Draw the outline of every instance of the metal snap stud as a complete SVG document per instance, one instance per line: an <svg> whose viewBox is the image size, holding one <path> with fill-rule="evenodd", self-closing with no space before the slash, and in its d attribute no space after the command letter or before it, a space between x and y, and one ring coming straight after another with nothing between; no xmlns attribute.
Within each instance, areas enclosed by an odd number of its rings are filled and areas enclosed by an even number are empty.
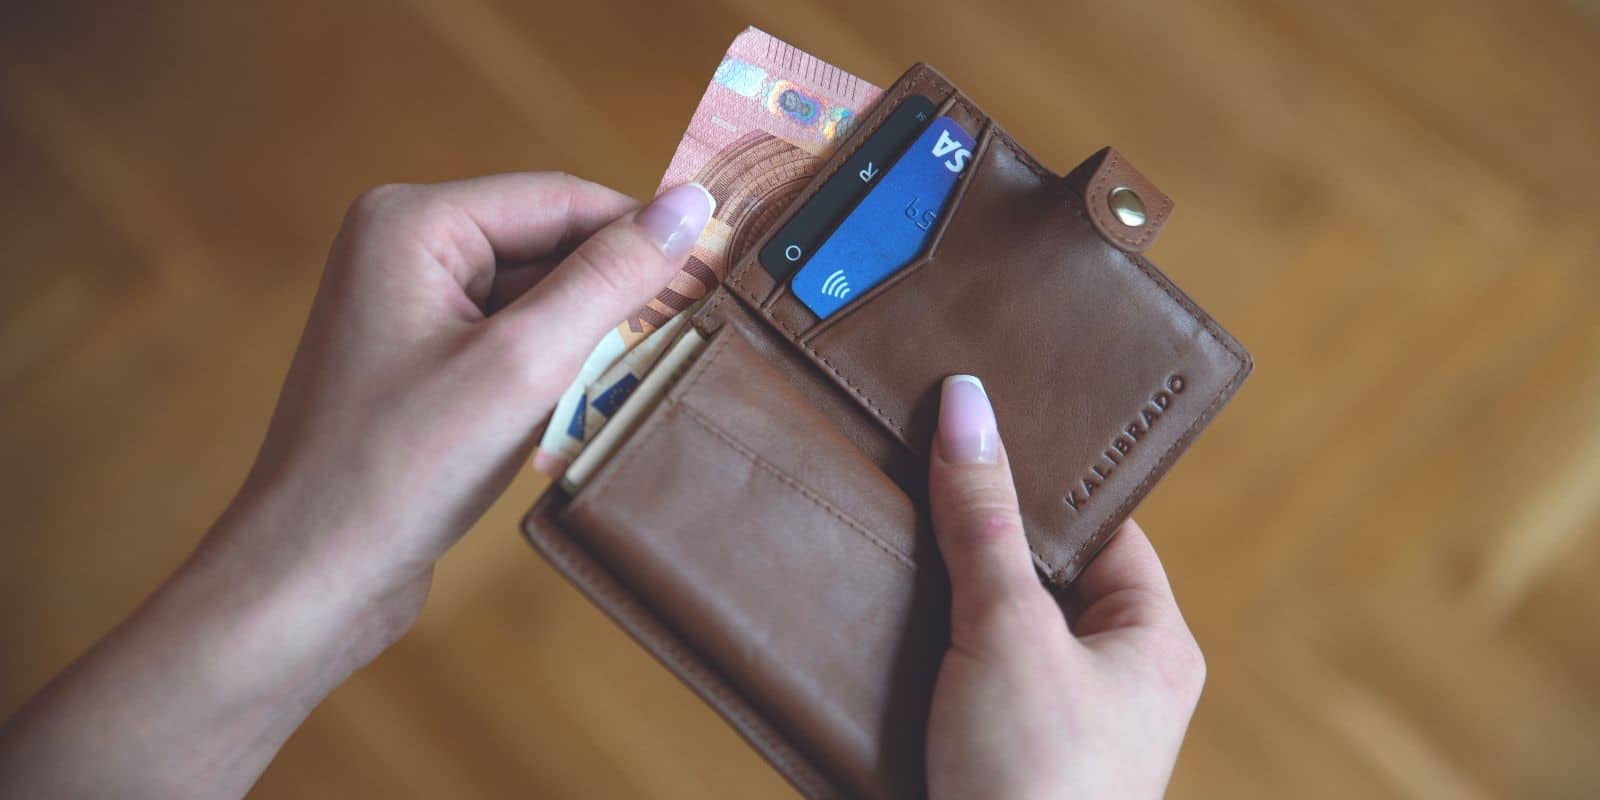
<svg viewBox="0 0 1600 800"><path fill-rule="evenodd" d="M1146 222L1146 210L1142 200L1135 191L1128 187L1120 186L1111 190L1108 200L1110 206L1122 224L1129 227L1142 227Z"/></svg>

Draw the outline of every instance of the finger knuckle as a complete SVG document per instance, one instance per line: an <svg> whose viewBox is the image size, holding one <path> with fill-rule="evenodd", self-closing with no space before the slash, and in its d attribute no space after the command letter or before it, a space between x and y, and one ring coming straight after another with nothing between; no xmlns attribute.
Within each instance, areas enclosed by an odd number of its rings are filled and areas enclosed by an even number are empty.
<svg viewBox="0 0 1600 800"><path fill-rule="evenodd" d="M592 182L566 171L559 170L536 172L537 177L548 182L553 186L564 189L577 190L592 185Z"/></svg>
<svg viewBox="0 0 1600 800"><path fill-rule="evenodd" d="M654 259L659 258L659 253L640 237L614 227L590 238L569 257L571 265L577 272L582 291L590 299L609 303L631 298L639 294L641 282L648 276Z"/></svg>
<svg viewBox="0 0 1600 800"><path fill-rule="evenodd" d="M414 187L402 184L385 184L367 189L357 196L351 204L347 217L351 221L361 224L370 223L391 214L405 203Z"/></svg>
<svg viewBox="0 0 1600 800"><path fill-rule="evenodd" d="M951 523L960 529L956 533L964 540L981 543L1014 539L1022 534L1022 521L1015 501L1002 493L979 490L966 492L954 499L954 519Z"/></svg>
<svg viewBox="0 0 1600 800"><path fill-rule="evenodd" d="M1010 485L998 476L986 473L967 476L966 479L949 481L943 488L956 508L961 509L972 515L994 511L1016 510L1015 496Z"/></svg>
<svg viewBox="0 0 1600 800"><path fill-rule="evenodd" d="M1196 640L1190 636L1181 659L1185 665L1184 670L1187 680L1186 688L1194 697L1198 698L1205 684L1208 673L1208 668L1204 654Z"/></svg>
<svg viewBox="0 0 1600 800"><path fill-rule="evenodd" d="M1023 532L1020 517L1015 506L1003 503L996 503L991 505L981 505L971 509L970 523L973 535L985 541L1013 538Z"/></svg>
<svg viewBox="0 0 1600 800"><path fill-rule="evenodd" d="M1192 634L1185 633L1168 638L1162 646L1155 649L1154 657L1148 663L1154 673L1154 677L1167 692L1173 696L1188 701L1197 700L1203 688L1207 675L1207 667L1203 652Z"/></svg>

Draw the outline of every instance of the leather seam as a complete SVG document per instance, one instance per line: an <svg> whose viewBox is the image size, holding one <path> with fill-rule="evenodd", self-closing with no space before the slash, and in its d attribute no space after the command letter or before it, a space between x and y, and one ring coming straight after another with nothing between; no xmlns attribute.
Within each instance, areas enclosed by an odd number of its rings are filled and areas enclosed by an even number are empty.
<svg viewBox="0 0 1600 800"><path fill-rule="evenodd" d="M1095 552L1110 534L1110 524L1129 511L1143 491L1147 489L1157 475L1162 474L1179 448L1191 441L1198 426L1210 418L1221 404L1240 384L1246 371L1246 360L1227 339L1215 330L1215 322L1203 314L1199 314L1178 296L1166 282L1151 274L1151 267L1141 255L1116 251L1132 262L1147 281L1161 289L1174 304L1199 325L1202 331L1232 357L1238 365L1233 376L1215 395L1207 407L1163 453L1161 457L1124 501L1094 528L1094 532L1072 552L1065 564L1060 566L1042 555L1029 544L1035 559L1045 567L1053 583L1061 584L1068 569L1078 565L1086 553ZM1024 153L1002 128L996 132L1003 145L1044 184L1053 175ZM1093 204L1084 204L1089 213L1094 213Z"/></svg>
<svg viewBox="0 0 1600 800"><path fill-rule="evenodd" d="M618 453L613 461L605 465L600 474L579 490L566 507L569 512L582 510L592 504L590 498L601 493L612 484L616 474L625 470L639 452L645 449L645 445L661 430L661 422L669 409L663 407L653 414L629 437L623 452Z"/></svg>
<svg viewBox="0 0 1600 800"><path fill-rule="evenodd" d="M1089 195L1086 199L1086 206L1100 231L1108 235L1123 247L1135 247L1128 237L1118 232L1117 228L1112 225L1101 205L1099 198L1109 182L1109 177L1119 159L1117 153L1114 151L1107 156L1107 162L1102 164L1089 188Z"/></svg>
<svg viewBox="0 0 1600 800"><path fill-rule="evenodd" d="M861 535L865 540L893 558L903 566L914 571L916 566L909 557L884 541L876 534L819 495L739 441L700 411L681 401L676 404L686 418L694 422L756 466L767 472Z"/></svg>
<svg viewBox="0 0 1600 800"><path fill-rule="evenodd" d="M770 736L760 729L771 724L761 715L747 712L738 706L749 703L733 690L726 687L725 680L705 667L678 635L668 634L661 637L665 644L664 650L673 654L673 661L698 678L708 694L720 701L718 709L734 717L751 736L764 748L785 774L795 774L792 745L785 738ZM645 443L665 429L662 423L673 409L683 412L691 419L698 418L700 414L670 395L663 399L663 407L649 418L630 439L626 452L619 454L614 468L604 471L569 503L568 512L580 511L591 503L588 499L602 492L637 454L646 450ZM686 392L708 371L709 365L729 349L724 345L719 348L709 348L696 366L695 374L686 375L682 391ZM614 593L602 588L599 592L614 601ZM677 655L678 651L687 654L689 658Z"/></svg>
<svg viewBox="0 0 1600 800"><path fill-rule="evenodd" d="M1118 166L1128 164L1114 148L1107 158L1107 162L1100 167L1089 189L1086 205L1098 224L1099 229L1127 248L1140 250L1153 239L1172 210L1173 206L1169 199L1163 200L1157 213L1153 215L1143 230L1134 235L1119 232L1120 224L1114 222L1102 206L1105 201L1106 191Z"/></svg>
<svg viewBox="0 0 1600 800"><path fill-rule="evenodd" d="M749 708L750 702L728 686L727 679L706 666L707 661L699 655L662 621L643 608L642 601L616 589L622 582L611 574L591 555L587 560L566 558L564 562L581 581L580 586L590 588L603 602L602 607L640 627L638 636L650 638L661 650L656 656L681 670L686 680L703 691L722 714L730 717L743 734L753 739L784 774L806 785L807 791L820 795L831 794L833 788L821 781L811 763L799 759L791 743L774 729L767 719ZM561 528L563 536L550 539L559 542L563 555L583 549Z"/></svg>
<svg viewBox="0 0 1600 800"><path fill-rule="evenodd" d="M709 319L725 300L728 293L724 292L714 297L705 309L701 316L703 318Z"/></svg>
<svg viewBox="0 0 1600 800"><path fill-rule="evenodd" d="M950 204L940 222L934 229L932 240L913 260L880 283L830 316L811 325L796 340L803 344L810 344L822 338L833 328L845 324L850 317L860 314L880 297L891 292L902 282L910 280L916 273L937 263L947 234L959 214L955 211L964 203L968 191L978 179L993 140L994 124L989 119L979 133L972 162L974 167L959 179L958 185L951 196Z"/></svg>
<svg viewBox="0 0 1600 800"><path fill-rule="evenodd" d="M650 414L627 439L626 446L617 454L612 462L602 466L601 471L570 501L569 508L582 508L588 505L587 499L610 485L615 475L623 470L643 448L644 443L660 429L661 422L668 414L673 406L682 406L673 400L674 395L688 392L727 348L720 338L713 342L683 377L679 386L672 387L662 399L655 412Z"/></svg>
<svg viewBox="0 0 1600 800"><path fill-rule="evenodd" d="M827 367L837 378L845 384L848 391L867 405L868 409L875 417L898 433L903 444L906 436L904 427L879 406L866 392L824 355L803 339L802 334L791 328L778 317L768 314L763 314L766 318L790 336L790 341Z"/></svg>
<svg viewBox="0 0 1600 800"><path fill-rule="evenodd" d="M753 264L748 255L740 260L745 261L744 267L730 275L729 283L741 291L741 295L749 302L759 307L763 304L754 298L754 294L744 283L744 273L753 268ZM909 94L914 85L919 85L925 81L926 73L894 89L889 97L880 99L878 107L891 108L897 106L899 101ZM867 135L856 136L852 130L852 138L856 139L855 145L846 152L842 153L838 151L829 155L826 161L833 161L841 166L866 143ZM877 120L874 130L883 124L887 119L889 112L885 111ZM815 192L807 192L805 200L809 200ZM820 172L810 180L816 182L821 173ZM951 89L953 94L959 94L952 85ZM798 336L791 331L792 336ZM752 253L758 252L752 249ZM773 230L777 229L776 225Z"/></svg>
<svg viewBox="0 0 1600 800"><path fill-rule="evenodd" d="M1212 416L1223 401L1238 387L1247 371L1247 359L1216 328L1215 322L1194 309L1177 295L1167 283L1151 273L1148 263L1140 255L1113 248L1133 263L1146 280L1156 286L1213 341L1232 357L1238 366L1230 379L1215 395L1205 409L1164 452L1162 456L1127 497L1061 565L1045 557L1030 543L1029 549L1054 582L1061 583L1067 570L1078 565L1086 553L1093 552L1110 534L1110 524L1129 511L1136 500L1169 465L1174 453L1192 439L1197 428ZM757 307L758 312L789 336L790 340L827 368L881 422L889 426L905 444L906 430L871 396L829 359L806 342L800 341L801 335L768 310ZM1092 182L1089 201L1076 203L1079 212L1097 223L1096 227L1108 233L1117 230L1109 225L1095 199L1109 181L1112 168L1123 160L1114 150L1108 157L1116 160L1103 166ZM994 138L1044 185L1056 177L1018 144L1002 126L995 124ZM1150 228L1138 237L1111 235L1115 242L1137 249L1156 233L1174 205L1168 200L1152 221ZM970 103L964 94L952 86L958 104L970 114L993 122L993 118ZM749 288L742 284L743 270L730 281L750 303ZM909 84L893 96L902 97L912 88Z"/></svg>
<svg viewBox="0 0 1600 800"><path fill-rule="evenodd" d="M1174 303L1199 324L1202 331L1234 360L1237 366L1227 382L1215 393L1206 407L1165 450L1154 466L1148 470L1132 492L1095 527L1095 532L1069 556L1066 567L1074 567L1081 563L1086 553L1096 552L1109 536L1113 525L1128 514L1137 500L1170 465L1177 451L1192 441L1199 427L1212 418L1225 400L1238 389L1248 372L1248 362L1228 338L1214 330L1215 321L1194 312L1167 284L1150 273L1152 268L1146 260L1136 254L1123 254L1137 267L1147 280L1161 288ZM1050 574L1054 580L1061 569L1052 566Z"/></svg>
<svg viewBox="0 0 1600 800"><path fill-rule="evenodd" d="M1195 417L1180 436L1172 442L1132 492L1096 526L1094 534L1087 540L1068 558L1067 567L1077 567L1086 553L1096 550L1109 537L1112 525L1127 515L1138 497L1148 489L1158 475L1164 474L1174 458L1178 449L1192 440L1199 426L1212 418L1222 403L1242 382L1245 371L1242 363L1225 385L1214 397L1202 413Z"/></svg>

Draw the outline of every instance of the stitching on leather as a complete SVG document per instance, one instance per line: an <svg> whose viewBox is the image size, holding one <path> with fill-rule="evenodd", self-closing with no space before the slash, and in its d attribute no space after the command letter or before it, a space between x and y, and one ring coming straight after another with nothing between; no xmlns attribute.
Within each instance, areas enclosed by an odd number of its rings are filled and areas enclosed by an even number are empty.
<svg viewBox="0 0 1600 800"><path fill-rule="evenodd" d="M1107 160L1098 171L1094 181L1091 185L1086 201L1090 212L1094 218L1100 231L1112 237L1116 242L1124 247L1137 247L1136 243L1126 234L1119 232L1119 228L1113 225L1106 211L1102 206L1101 198L1105 193L1110 174L1115 171L1119 159L1116 152L1108 154Z"/></svg>
<svg viewBox="0 0 1600 800"><path fill-rule="evenodd" d="M725 300L729 293L723 292L716 294L700 316L709 319Z"/></svg>
<svg viewBox="0 0 1600 800"><path fill-rule="evenodd" d="M1086 200L1088 208L1097 223L1097 227L1125 247L1133 247L1137 246L1126 235L1118 232L1118 228L1113 225L1102 205L1100 198L1105 194L1110 174L1115 170L1118 159L1117 153L1113 152L1108 155L1108 162L1103 164L1090 188L1089 196Z"/></svg>
<svg viewBox="0 0 1600 800"><path fill-rule="evenodd" d="M759 307L762 303L754 297L754 293L743 282L744 273L752 268L750 255L740 260L746 262L743 268L735 271L730 267L731 276L728 282L741 291L741 295L751 303ZM919 86L926 79L926 73L922 73L912 80L895 89L888 98L880 99L880 107L891 108L898 104L899 100L909 94L913 86ZM842 166L844 162L864 145L867 137L861 135L848 151L835 151L827 160ZM889 112L885 110L876 122L880 126L886 120ZM815 192L808 192L804 199L808 200ZM816 181L818 176L813 176L812 181Z"/></svg>
<svg viewBox="0 0 1600 800"><path fill-rule="evenodd" d="M914 571L916 565L909 557L884 541L876 534L816 493L766 460L715 424L712 420L689 405L680 401L676 404L686 418L695 422L753 464L767 472L854 530L870 543L899 562L905 567Z"/></svg>
<svg viewBox="0 0 1600 800"><path fill-rule="evenodd" d="M861 313L880 297L893 291L900 283L911 280L914 275L936 263L945 238L957 215L948 212L934 229L933 241L919 257L895 272L881 283L833 315L810 326L797 340L802 344L812 344L833 328L843 324L852 316ZM993 139L994 123L990 120L985 123L978 136L972 160L973 171L964 176L951 196L951 209L957 208L965 202L966 196L977 179L978 166L984 162Z"/></svg>
<svg viewBox="0 0 1600 800"><path fill-rule="evenodd" d="M656 657L668 665L701 694L745 736L757 744L759 749L803 794L820 797L838 797L838 788L829 781L764 717L754 712L750 703L729 685L726 679L707 666L709 662L695 654L681 639L650 612L557 524L560 536L539 539L547 553L559 560L583 591L599 598L604 609L630 627L633 635L654 645ZM712 300L704 313L708 318L725 301L728 292ZM728 282L744 290L739 278L741 272ZM919 84L927 77L925 72L907 84ZM663 415L655 413L646 424L651 424ZM708 360L717 354L708 351L704 356Z"/></svg>
<svg viewBox="0 0 1600 800"><path fill-rule="evenodd" d="M1097 526L1095 534L1074 552L1068 563L1069 567L1078 563L1092 546L1108 536L1112 525L1129 512L1137 497L1151 485L1157 475L1164 473L1179 448L1191 441L1199 426L1213 417L1223 401L1241 385L1247 373L1247 358L1228 337L1222 336L1209 316L1199 313L1183 298L1174 293L1167 283L1153 275L1154 268L1143 256L1123 254L1148 280L1161 288L1171 300L1198 322L1208 337L1234 359L1237 365L1232 376L1214 396L1205 409L1165 451L1154 467L1147 473L1132 493Z"/></svg>
<svg viewBox="0 0 1600 800"><path fill-rule="evenodd" d="M1088 552L1096 552L1109 537L1115 523L1126 517L1136 500L1153 482L1157 475L1164 474L1180 447L1191 441L1200 425L1213 417L1222 403L1243 381L1245 374L1243 362L1224 386L1213 398L1206 408L1163 453L1153 468L1146 472L1145 476L1132 492L1096 526L1094 534L1070 556L1065 568L1076 568ZM1052 572L1052 579L1058 577Z"/></svg>
<svg viewBox="0 0 1600 800"><path fill-rule="evenodd" d="M903 442L906 435L904 427L884 410L853 381L825 356L807 342L802 340L802 335L787 325L778 317L764 313L766 318L790 336L790 340L823 364L846 385L846 390L867 405L869 410L881 421L899 433Z"/></svg>
<svg viewBox="0 0 1600 800"><path fill-rule="evenodd" d="M749 448L701 412L682 400L709 370L709 365L729 350L719 338L718 345L724 345L713 350L709 349L676 389L662 401L663 406L647 420L630 439L630 446L618 455L614 467L603 471L568 507L581 509L590 505L589 498L604 491L644 447L645 443L663 429L661 423L668 415L667 411L675 409L715 436L755 465L766 471L856 531L871 543L910 569L915 569L915 564L910 558L844 512Z"/></svg>
<svg viewBox="0 0 1600 800"><path fill-rule="evenodd" d="M768 314L768 318L792 337L792 341L823 364L847 386L848 390L864 403L879 420L899 434L901 441L909 446L904 425L882 407L813 344L819 333L810 328L803 334L790 328L777 318ZM994 140L1004 136L1003 130L989 117L968 111L987 120L979 138L980 158L975 162L973 171L966 176L957 191L957 208L963 202L971 186L978 178L979 164L983 163L982 155L986 155ZM890 280L889 288L908 278L910 273L935 262L931 252L909 271L902 271ZM941 222L937 239L933 247L937 251L954 219L955 213L955 209ZM845 316L853 315L862 309L858 307L846 312Z"/></svg>
<svg viewBox="0 0 1600 800"><path fill-rule="evenodd" d="M904 425L887 412L878 402L828 358L808 342L801 340L803 335L786 324L761 302L755 299L753 291L745 285L743 275L750 268L747 262L744 269L739 269L731 275L728 283L740 291L741 296L751 304L756 312L776 325L789 336L792 341L819 361L843 383L848 391L867 406L869 411L898 434L903 443L907 435ZM928 73L924 72L893 91L888 99L879 102L892 104L927 82ZM951 92L950 100L959 105L971 116L984 118L992 123L992 118L978 111L963 93L945 81L945 85ZM863 136L848 151L838 152L829 157L841 164L866 143ZM995 125L997 135L1004 135ZM882 125L883 117L877 122ZM749 262L748 255L743 261Z"/></svg>
<svg viewBox="0 0 1600 800"><path fill-rule="evenodd" d="M670 401L673 395L689 391L727 349L725 340L720 338L713 342L682 378L678 386L670 388L660 404L628 439L628 446L616 455L612 463L607 463L582 492L578 492L571 502L569 508L583 508L589 505L588 499L608 486L616 474L622 471L643 448L643 444L658 431L661 422L676 403Z"/></svg>
<svg viewBox="0 0 1600 800"><path fill-rule="evenodd" d="M1163 201L1158 211L1153 215L1144 229L1133 235L1118 232L1123 226L1113 221L1104 207L1106 190L1119 166L1126 165L1130 171L1138 172L1114 149L1108 156L1107 162L1102 165L1089 189L1087 201L1089 210L1097 222L1100 229L1126 247L1140 249L1153 239L1172 210L1173 204L1168 200Z"/></svg>
<svg viewBox="0 0 1600 800"><path fill-rule="evenodd" d="M698 691L744 735L754 740L760 750L784 773L810 793L832 793L834 789L822 779L809 762L800 759L791 745L777 733L766 719L750 711L749 702L729 686L726 680L706 665L707 661L696 654L626 590L619 590L620 582L577 544L561 527L556 526L562 535L538 540L550 549L540 549L553 555L568 571L581 590L598 598L603 609L629 626L633 635L654 645L656 657L678 672L682 678Z"/></svg>
<svg viewBox="0 0 1600 800"><path fill-rule="evenodd" d="M1127 514L1143 491L1148 488L1156 475L1163 473L1178 449L1190 442L1199 426L1213 416L1220 405L1241 384L1246 372L1247 359L1217 328L1214 320L1199 312L1152 272L1153 268L1142 256L1113 249L1137 267L1146 280L1160 288L1169 299L1200 325L1202 331L1234 358L1238 366L1233 376L1216 394L1206 408L1167 449L1133 492L1095 528L1095 532L1073 551L1064 566L1058 566L1029 545L1035 558L1044 565L1053 582L1061 583L1068 569L1079 564L1087 553L1097 551L1111 533L1111 525ZM1001 129L996 132L1002 143L1043 183L1055 176L1018 148L1014 141ZM1083 204L1088 212L1093 213L1093 204Z"/></svg>
<svg viewBox="0 0 1600 800"><path fill-rule="evenodd" d="M1078 565L1087 553L1097 551L1111 532L1111 526L1129 511L1137 498L1169 464L1177 450L1191 441L1198 427L1212 416L1223 401L1241 384L1246 372L1246 358L1217 328L1215 322L1178 296L1166 282L1153 275L1149 263L1136 253L1118 251L1135 265L1148 281L1154 284L1195 322L1215 344L1220 345L1238 364L1235 373L1213 398L1206 408L1167 449L1157 463L1125 501L1117 507L1069 557L1065 565L1059 566L1029 544L1033 556L1057 584L1062 581L1067 570ZM758 312L776 325L804 350L824 365L881 421L905 438L905 429L870 396L825 356L809 344L798 341L800 334L768 311L757 308ZM1057 177L1018 144L1000 125L994 124L994 138L1043 184ZM1073 197L1073 205L1081 216L1087 212L1106 231L1115 231L1104 218L1098 204ZM1091 200L1103 190L1111 172L1110 165L1103 165L1091 191ZM1152 238L1173 207L1169 201L1142 236ZM955 89L958 103L970 114L993 120L968 101L964 94ZM1114 238L1135 249L1145 243L1143 238L1129 239L1113 234ZM744 290L747 301L749 292L734 276L733 285ZM1114 150L1108 157L1123 161Z"/></svg>
<svg viewBox="0 0 1600 800"><path fill-rule="evenodd" d="M860 387L846 375L824 355L819 352L811 344L807 343L801 346L821 361L837 376L846 383L852 392L859 398L886 424L900 434L900 438L903 442L907 436L904 426L882 408ZM791 335L798 335L791 331Z"/></svg>
<svg viewBox="0 0 1600 800"><path fill-rule="evenodd" d="M725 684L725 680L711 672L677 637L662 630L658 637L663 654L672 656L669 660L692 678L713 700L719 711L733 718L740 729L758 743L785 774L795 773L795 752L787 741L767 732L770 725L765 719L746 710L747 702ZM660 423L669 416L668 411L676 409L698 417L698 413L669 397L630 439L629 446L618 457L613 468L603 472L569 503L568 512L580 512L593 503L591 498L602 492L638 453L645 451L647 441L666 428ZM708 371L709 365L727 351L727 345L720 339L704 355L691 374L685 375L683 391L687 391ZM806 761L801 772L812 787L832 792L830 785L816 783L814 770ZM597 591L610 600L617 595L604 580ZM663 625L646 615L644 619L646 627ZM624 605L630 602L633 598L624 597ZM646 631L641 631L640 635L652 635Z"/></svg>

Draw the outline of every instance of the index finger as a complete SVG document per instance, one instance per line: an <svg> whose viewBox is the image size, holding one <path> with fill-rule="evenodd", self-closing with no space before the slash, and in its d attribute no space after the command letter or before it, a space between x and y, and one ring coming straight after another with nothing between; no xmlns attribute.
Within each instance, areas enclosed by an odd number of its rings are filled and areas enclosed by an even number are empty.
<svg viewBox="0 0 1600 800"><path fill-rule="evenodd" d="M527 172L485 176L434 184L424 187L440 201L466 215L485 239L497 261L528 261L569 248L640 204L634 199L608 187L558 172Z"/></svg>

